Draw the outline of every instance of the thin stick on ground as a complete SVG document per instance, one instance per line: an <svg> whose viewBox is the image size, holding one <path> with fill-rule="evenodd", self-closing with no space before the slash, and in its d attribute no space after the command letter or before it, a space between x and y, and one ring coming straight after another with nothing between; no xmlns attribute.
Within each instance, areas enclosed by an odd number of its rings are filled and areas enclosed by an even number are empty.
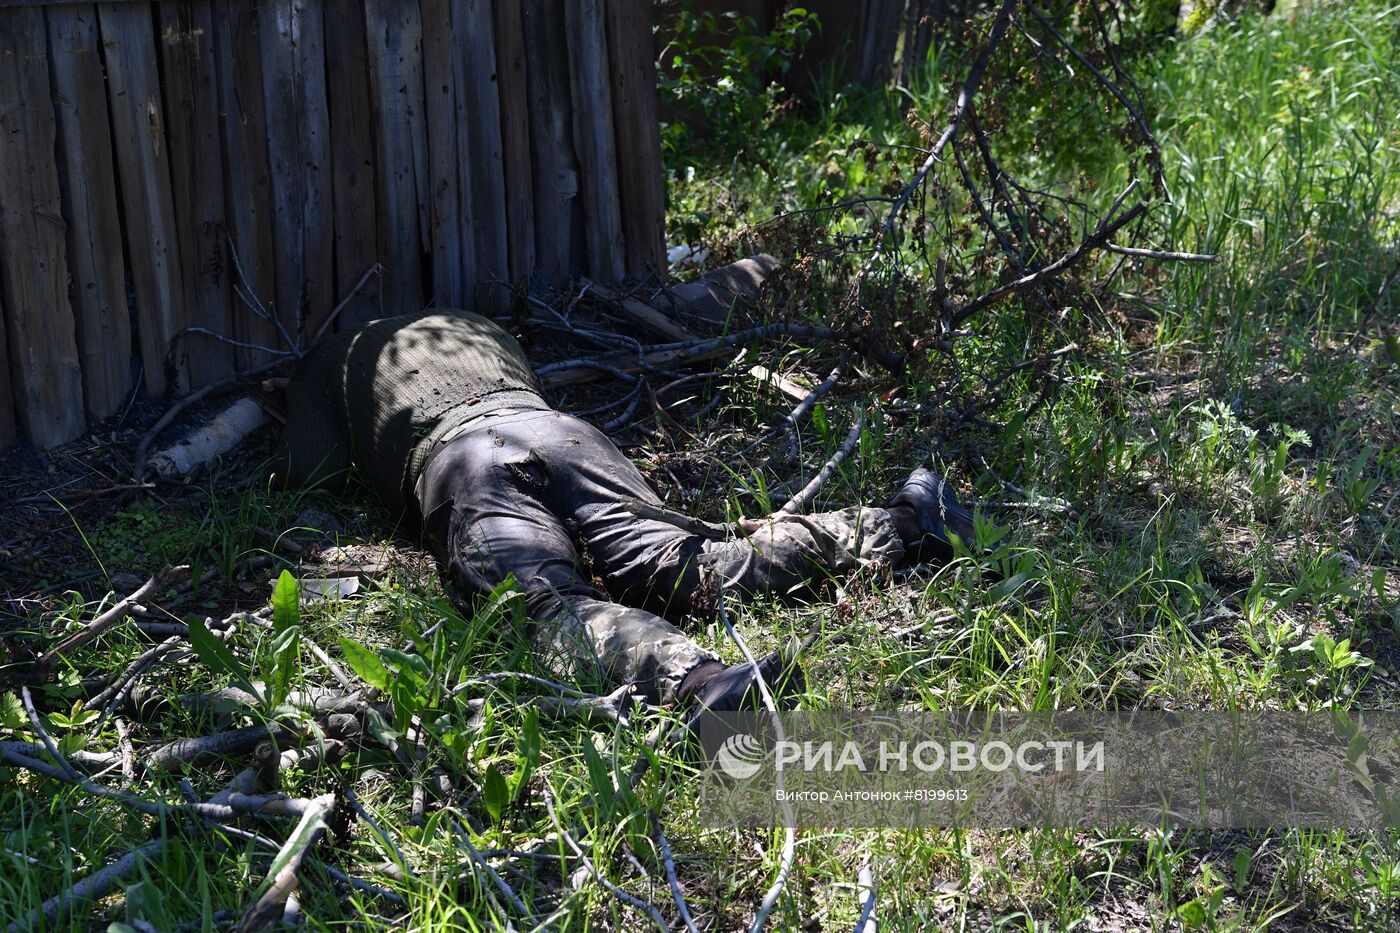
<svg viewBox="0 0 1400 933"><path fill-rule="evenodd" d="M690 933L699 933L691 914L680 886L672 853L666 835L662 829L659 820L653 814L653 821L655 825L660 849L667 878L681 920Z"/></svg>
<svg viewBox="0 0 1400 933"><path fill-rule="evenodd" d="M1219 261L1218 255L1122 246L1111 242L1105 242L1103 247L1106 251L1122 255L1139 257L1163 261L1173 261L1207 263L1214 263Z"/></svg>
<svg viewBox="0 0 1400 933"><path fill-rule="evenodd" d="M877 897L877 889L873 882L873 877L870 864L867 860L862 865L858 873L857 886L857 895L862 905L861 912L854 928L854 933L877 933L878 925L875 916L875 909Z"/></svg>
<svg viewBox="0 0 1400 933"><path fill-rule="evenodd" d="M777 769L775 776L775 791L781 800L784 819L784 842L780 858L778 875L761 902L750 929L750 933L759 933L781 896L790 875L795 856L796 837L794 813L791 804L783 793L785 786L783 769ZM769 714L775 729L775 740L779 743L785 741L785 731L778 712L777 705L755 657L744 639L733 625L725 605L727 592L742 575L742 571L722 583L716 602L717 613L729 636L738 647L753 673L763 704ZM751 553L745 563L753 558Z"/></svg>
<svg viewBox="0 0 1400 933"><path fill-rule="evenodd" d="M67 890L46 900L21 920L16 920L7 927L8 933L19 933L43 927L52 927L81 904L100 899L135 873L142 861L159 853L168 842L163 836L130 851L107 866L92 873L73 885Z"/></svg>
<svg viewBox="0 0 1400 933"><path fill-rule="evenodd" d="M360 818L364 820L395 856L404 872L411 878L416 877L405 856L390 834L384 830L357 798L352 789L347 788L345 792L346 801Z"/></svg>
<svg viewBox="0 0 1400 933"><path fill-rule="evenodd" d="M167 568L156 573L134 592L119 600L77 632L62 640L39 658L38 666L47 668L68 653L98 636L122 620L129 611L170 579L176 568Z"/></svg>
<svg viewBox="0 0 1400 933"><path fill-rule="evenodd" d="M838 361L825 379L807 393L791 412L775 423L762 437L745 448L746 453L779 436L785 434L791 438L795 433L801 420L810 413L818 401L833 389L842 376L849 361L849 351L843 350Z"/></svg>
<svg viewBox="0 0 1400 933"><path fill-rule="evenodd" d="M298 911L294 897L300 885L299 872L310 851L324 835L328 828L327 818L334 805L334 795L328 794L314 799L276 856L260 894L244 915L240 924L240 930L250 931L282 925L289 912L295 915Z"/></svg>
<svg viewBox="0 0 1400 933"><path fill-rule="evenodd" d="M658 909L654 905L623 890L603 876L591 859L585 854L574 838L564 827L555 810L552 792L546 783L542 791L548 813L559 835L593 878L620 901L648 915L663 933L669 929L668 925Z"/></svg>
<svg viewBox="0 0 1400 933"><path fill-rule="evenodd" d="M839 448L809 483L782 506L779 514L788 515L795 515L800 513L810 504L822 487L838 469L859 443L864 425L863 413L857 413L856 421Z"/></svg>
<svg viewBox="0 0 1400 933"><path fill-rule="evenodd" d="M482 869L522 918L530 918L531 914L523 901L495 870L470 840L469 835L460 821L453 819L452 823L460 842L467 850L472 861Z"/></svg>

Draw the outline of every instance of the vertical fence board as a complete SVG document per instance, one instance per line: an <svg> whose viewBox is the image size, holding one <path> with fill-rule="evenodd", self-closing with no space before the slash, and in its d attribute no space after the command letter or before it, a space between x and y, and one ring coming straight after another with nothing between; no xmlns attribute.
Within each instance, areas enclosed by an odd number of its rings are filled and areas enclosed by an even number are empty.
<svg viewBox="0 0 1400 933"><path fill-rule="evenodd" d="M464 103L464 126L470 171L462 182L470 191L471 216L476 271L479 283L510 279L506 198L501 133L500 99L495 78L497 73L493 19L489 0L453 0L452 13L462 67L457 76L461 83L458 92ZM501 289L491 291L491 303L498 305L503 301Z"/></svg>
<svg viewBox="0 0 1400 933"><path fill-rule="evenodd" d="M43 11L32 8L0 11L0 279L8 333L11 391L16 397L20 422L33 442L46 448L81 434L85 424L81 376L69 290L69 278L58 174L52 158L56 135Z"/></svg>
<svg viewBox="0 0 1400 933"><path fill-rule="evenodd" d="M468 300L469 284L475 280L474 270L463 266L469 256L474 263L474 255L463 248L462 238L465 230L458 194L459 161L457 92L454 79L454 57L465 52L456 47L449 0L422 0L424 94L428 150L429 214L427 241L431 247L432 287L435 304L461 308Z"/></svg>
<svg viewBox="0 0 1400 933"><path fill-rule="evenodd" d="M589 274L602 282L617 282L625 275L612 110L603 0L571 0L565 4L573 109L574 136L583 176L581 180Z"/></svg>
<svg viewBox="0 0 1400 933"><path fill-rule="evenodd" d="M365 12L378 172L379 255L385 266L384 311L391 315L411 312L422 308L421 236L418 216L419 188L426 188L426 178L421 174L412 137L421 120L421 95L422 79L414 63L421 49L421 25L416 4L389 0L366 0Z"/></svg>
<svg viewBox="0 0 1400 933"><path fill-rule="evenodd" d="M570 255L573 222L579 190L578 167L573 145L567 51L564 30L564 0L524 0L523 25L525 36L528 102L534 178L535 275L551 287L561 287L578 269L571 268Z"/></svg>
<svg viewBox="0 0 1400 933"><path fill-rule="evenodd" d="M94 419L104 419L120 409L131 387L131 337L114 158L108 124L106 92L97 34L97 14L94 6L66 5L47 8L50 58L58 133L58 166L62 190L73 307L87 414Z"/></svg>
<svg viewBox="0 0 1400 933"><path fill-rule="evenodd" d="M185 296L198 325L220 335L231 336L231 293L225 273L226 250L220 230L225 220L224 180L222 171L219 92L214 51L213 13L209 0L163 0L158 8L165 83L165 107L179 262ZM202 334L181 337L189 362L192 389L226 377L234 366L228 347Z"/></svg>
<svg viewBox="0 0 1400 933"><path fill-rule="evenodd" d="M154 395L163 395L167 387L167 360L173 370L177 392L189 388L183 347L175 347L168 359L171 337L185 325L199 322L187 311L178 263L176 226L167 149L165 120L157 74L156 49L150 8L147 4L111 3L99 5L99 25L107 63L109 101L121 183L127 246L136 301L138 337L147 390Z"/></svg>
<svg viewBox="0 0 1400 933"><path fill-rule="evenodd" d="M18 427L16 421L16 411L11 384L6 335L6 315L3 298L3 283L0 283L0 449L4 449L18 437Z"/></svg>
<svg viewBox="0 0 1400 933"><path fill-rule="evenodd" d="M533 191L528 93L521 3L517 0L493 0L494 34L497 58L497 81L500 99L502 148L507 208L508 243L510 276L512 283L527 279L534 266Z"/></svg>
<svg viewBox="0 0 1400 933"><path fill-rule="evenodd" d="M324 38L321 5L317 0L274 0L263 5L261 37L269 164L272 174L273 226L277 244L277 312L290 331L289 318L305 335L313 334L332 306L331 179L328 114L326 99ZM304 340L294 329L293 336Z"/></svg>
<svg viewBox="0 0 1400 933"><path fill-rule="evenodd" d="M219 68L227 240L232 246L228 269L230 280L235 274L232 261L236 258L247 287L265 306L275 301L277 256L272 224L273 205L266 137L266 122L262 83L260 22L255 0L221 0L215 7L215 45ZM241 341L273 348L281 347L281 339L273 323L259 318L242 299L236 297L232 310L234 336ZM267 363L272 357L260 351L240 349L234 355L242 369Z"/></svg>
<svg viewBox="0 0 1400 933"><path fill-rule="evenodd" d="M366 268L378 260L378 221L375 188L375 164L364 12L361 0L327 0L325 11L327 86L330 114L336 302L346 300ZM336 322L337 329L348 329L380 315L380 281L375 276L352 298Z"/></svg>
<svg viewBox="0 0 1400 933"><path fill-rule="evenodd" d="M626 116L612 121L615 128L620 199L627 274L639 279L664 273L665 198L652 24L653 16L651 0L608 0L606 7L613 112Z"/></svg>

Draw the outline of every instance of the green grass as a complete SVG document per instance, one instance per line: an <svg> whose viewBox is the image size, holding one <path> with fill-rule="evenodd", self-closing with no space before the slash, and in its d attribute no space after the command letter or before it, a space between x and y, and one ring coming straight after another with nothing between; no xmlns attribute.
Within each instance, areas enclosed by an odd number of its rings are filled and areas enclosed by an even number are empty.
<svg viewBox="0 0 1400 933"><path fill-rule="evenodd" d="M972 497L1002 504L987 513L1012 529L997 553L890 583L852 583L842 599L796 609L755 605L736 616L756 651L817 629L822 635L806 656L810 706L1048 709L1163 708L1317 709L1330 705L1394 708L1400 625L1400 365L1386 353L1400 293L1369 315L1400 238L1400 10L1366 3L1323 4L1215 30L1172 45L1139 69L1163 147L1173 204L1158 208L1163 246L1220 253L1216 266L1129 264L1101 306L1071 309L1092 337L1067 367L1059 393L1017 425L1025 398L1015 393L980 426L949 437L939 458ZM455 806L412 826L409 783L386 751L285 775L286 790L310 795L345 783L392 836L407 865L363 823L318 852L342 869L399 892L412 908L408 929L488 930L511 916L456 843L451 818L470 824L477 849L531 849L547 858L513 861L508 879L534 913L568 928L640 929L645 920L594 882L561 874L549 856L566 855L542 804L548 786L567 825L608 879L672 912L649 815L660 814L697 920L721 930L743 927L776 872L780 833L700 831L685 763L662 755L634 794L615 795L654 720L619 729L535 725L512 687L473 689L471 706L445 701L444 689L473 672L533 669L510 601L463 619L419 565L406 564L365 595L306 609L301 632L339 657L341 637L421 655L431 673L397 699L435 725L428 761L461 775ZM853 885L862 862L874 867L881 929L1133 929L1394 928L1400 896L1400 839L1314 832L1148 832L1105 829L1085 832L806 831L772 929L849 928L859 911ZM678 236L735 248L741 230L770 216L866 191L908 171L917 137L900 111L944 113L947 90L932 72L901 93L834 93L816 112L774 119L745 151L694 155L673 148L672 227ZM160 831L153 823L48 782L0 769L0 916L14 917ZM184 823L125 898L104 901L102 919L143 919L162 931L246 906L272 853ZM672 493L662 461L689 452L685 483L707 490L687 505L754 515L796 472L733 456L784 403L758 386L734 384L711 425L684 425L634 455ZM156 564L179 552L183 534L214 564L263 547L253 528L287 529L300 505L253 487L209 499L208 515L176 521L138 506L92 537L108 570L142 556ZM928 425L892 416L872 423L868 438L822 497L838 502L878 498L928 443ZM341 929L395 914L393 907L338 889L313 866L302 895L310 929ZM1027 327L1012 306L983 320L968 352L982 366L1019 361ZM71 708L79 675L124 666L147 645L121 633L79 656L49 708ZM851 398L824 406L803 442L806 462L821 463L845 433ZM258 678L274 670L279 652L270 632L245 626L231 643ZM172 710L145 728L142 737L200 735L229 722ZM192 662L167 668L170 694L226 684L228 676ZM70 747L115 748L114 731L54 720L50 725ZM1109 153L1091 152L1096 190L1118 191L1127 175ZM333 684L325 667L304 649L295 656L294 684ZM769 364L824 374L826 358L800 351ZM186 774L203 797L230 774L216 767ZM1030 162L1034 181L1065 182L1073 167ZM1014 591L986 578L993 564L1027 576ZM721 629L708 628L699 638L734 658ZM60 631L88 608L76 603L47 624ZM177 800L172 777L137 789ZM347 514L363 507L363 497L325 505ZM873 394L883 385L874 374L856 386ZM9 731L28 729L2 708ZM247 598L271 595L260 578Z"/></svg>

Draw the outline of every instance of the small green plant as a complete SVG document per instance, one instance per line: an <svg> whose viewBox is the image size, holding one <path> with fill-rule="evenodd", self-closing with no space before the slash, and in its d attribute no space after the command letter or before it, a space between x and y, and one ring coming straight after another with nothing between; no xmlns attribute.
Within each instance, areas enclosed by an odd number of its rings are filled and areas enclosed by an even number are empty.
<svg viewBox="0 0 1400 933"><path fill-rule="evenodd" d="M751 16L694 11L689 0L683 0L668 28L669 41L661 56L658 71L658 90L664 106L680 118L663 126L663 145L670 156L702 145L707 151L739 149L759 139L773 124L783 92L780 79L817 27L817 16L800 7L787 8L771 30L761 32Z"/></svg>

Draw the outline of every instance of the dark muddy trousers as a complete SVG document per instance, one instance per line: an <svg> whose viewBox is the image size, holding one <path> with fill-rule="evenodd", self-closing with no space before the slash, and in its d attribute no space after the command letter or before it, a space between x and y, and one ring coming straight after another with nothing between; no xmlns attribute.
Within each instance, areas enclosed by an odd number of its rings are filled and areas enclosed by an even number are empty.
<svg viewBox="0 0 1400 933"><path fill-rule="evenodd" d="M712 610L720 582L734 580L733 591L784 596L814 580L864 567L893 564L904 552L892 520L884 509L857 507L829 513L768 518L747 535L723 542L704 538L662 521L640 519L625 508L631 500L663 505L634 465L603 433L576 417L550 410L503 411L473 422L434 454L415 488L426 536L454 588L463 593L490 591L512 573L525 594L535 648L544 664L566 676L614 684L630 683L655 700L669 700L687 672L713 656L664 618Z"/></svg>

